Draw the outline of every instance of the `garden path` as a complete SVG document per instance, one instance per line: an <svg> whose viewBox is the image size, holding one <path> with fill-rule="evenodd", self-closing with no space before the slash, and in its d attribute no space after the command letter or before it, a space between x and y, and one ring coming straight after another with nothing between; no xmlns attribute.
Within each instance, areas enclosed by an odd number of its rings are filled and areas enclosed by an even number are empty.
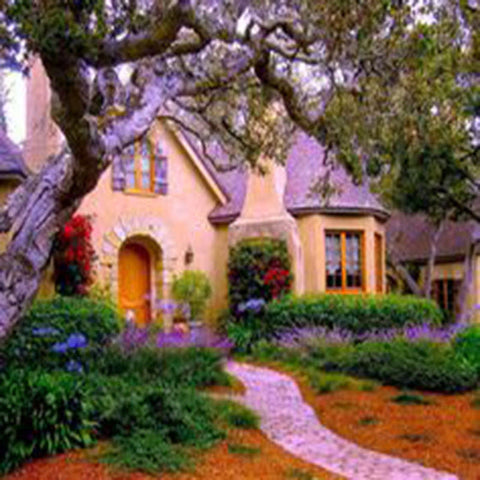
<svg viewBox="0 0 480 480"><path fill-rule="evenodd" d="M367 450L342 438L321 425L313 409L305 403L296 382L287 375L269 369L236 362L228 362L227 371L238 378L245 385L246 391L245 396L231 396L237 401L241 402L258 413L261 418L261 428L269 438L289 452L303 460L350 479L357 480L454 480L459 478L455 475L439 471L383 454Z"/></svg>

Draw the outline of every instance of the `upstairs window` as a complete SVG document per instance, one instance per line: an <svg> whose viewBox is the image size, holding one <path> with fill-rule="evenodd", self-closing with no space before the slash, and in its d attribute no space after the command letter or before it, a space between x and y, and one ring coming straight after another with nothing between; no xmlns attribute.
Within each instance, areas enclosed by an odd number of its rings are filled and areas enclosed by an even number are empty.
<svg viewBox="0 0 480 480"><path fill-rule="evenodd" d="M155 146L149 139L145 138L139 141L125 149L122 155L114 160L112 185L114 190L140 194L146 193L167 194L167 158L164 154L161 144L159 143Z"/></svg>
<svg viewBox="0 0 480 480"><path fill-rule="evenodd" d="M364 285L363 272L364 257L363 246L363 233L359 232L345 232L326 232L326 283L327 291L354 292L362 290Z"/></svg>

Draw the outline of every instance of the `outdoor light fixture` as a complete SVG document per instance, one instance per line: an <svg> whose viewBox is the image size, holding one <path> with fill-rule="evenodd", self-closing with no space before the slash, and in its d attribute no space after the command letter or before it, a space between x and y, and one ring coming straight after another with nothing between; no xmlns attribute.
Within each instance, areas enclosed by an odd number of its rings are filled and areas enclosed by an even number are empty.
<svg viewBox="0 0 480 480"><path fill-rule="evenodd" d="M185 253L185 265L187 265L187 266L193 263L194 257L194 253L191 245L189 244L187 249Z"/></svg>

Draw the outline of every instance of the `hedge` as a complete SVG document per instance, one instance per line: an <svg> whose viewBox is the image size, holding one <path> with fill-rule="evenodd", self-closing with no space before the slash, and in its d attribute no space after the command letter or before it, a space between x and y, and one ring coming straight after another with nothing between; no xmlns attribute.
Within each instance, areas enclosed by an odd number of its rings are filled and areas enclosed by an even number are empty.
<svg viewBox="0 0 480 480"><path fill-rule="evenodd" d="M313 326L343 329L359 334L380 330L394 328L401 328L407 325L415 325L427 323L434 325L440 325L443 320L443 313L434 301L411 296L393 295L372 296L368 295L347 295L319 294L321 295L289 296L274 301L267 305L264 314L265 325L270 335L286 329Z"/></svg>
<svg viewBox="0 0 480 480"><path fill-rule="evenodd" d="M58 296L52 299L37 301L16 325L7 339L0 347L0 356L7 365L17 364L22 369L26 364L31 367L38 366L45 369L64 367L68 364L86 366L89 360L94 358L101 354L103 347L120 332L120 319L116 311L106 302L85 297L66 297Z"/></svg>

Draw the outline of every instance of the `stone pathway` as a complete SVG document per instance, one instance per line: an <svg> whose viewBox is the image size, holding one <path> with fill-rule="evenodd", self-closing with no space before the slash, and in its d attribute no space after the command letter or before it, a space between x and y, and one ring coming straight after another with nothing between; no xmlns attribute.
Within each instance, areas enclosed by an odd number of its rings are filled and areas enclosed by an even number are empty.
<svg viewBox="0 0 480 480"><path fill-rule="evenodd" d="M227 371L244 383L247 393L243 396L235 396L235 400L243 403L257 412L261 417L261 428L270 439L297 457L349 479L360 480L454 480L459 478L455 475L426 468L414 463L364 449L342 438L321 425L313 409L304 402L297 384L288 376L266 368L232 362L227 365Z"/></svg>

